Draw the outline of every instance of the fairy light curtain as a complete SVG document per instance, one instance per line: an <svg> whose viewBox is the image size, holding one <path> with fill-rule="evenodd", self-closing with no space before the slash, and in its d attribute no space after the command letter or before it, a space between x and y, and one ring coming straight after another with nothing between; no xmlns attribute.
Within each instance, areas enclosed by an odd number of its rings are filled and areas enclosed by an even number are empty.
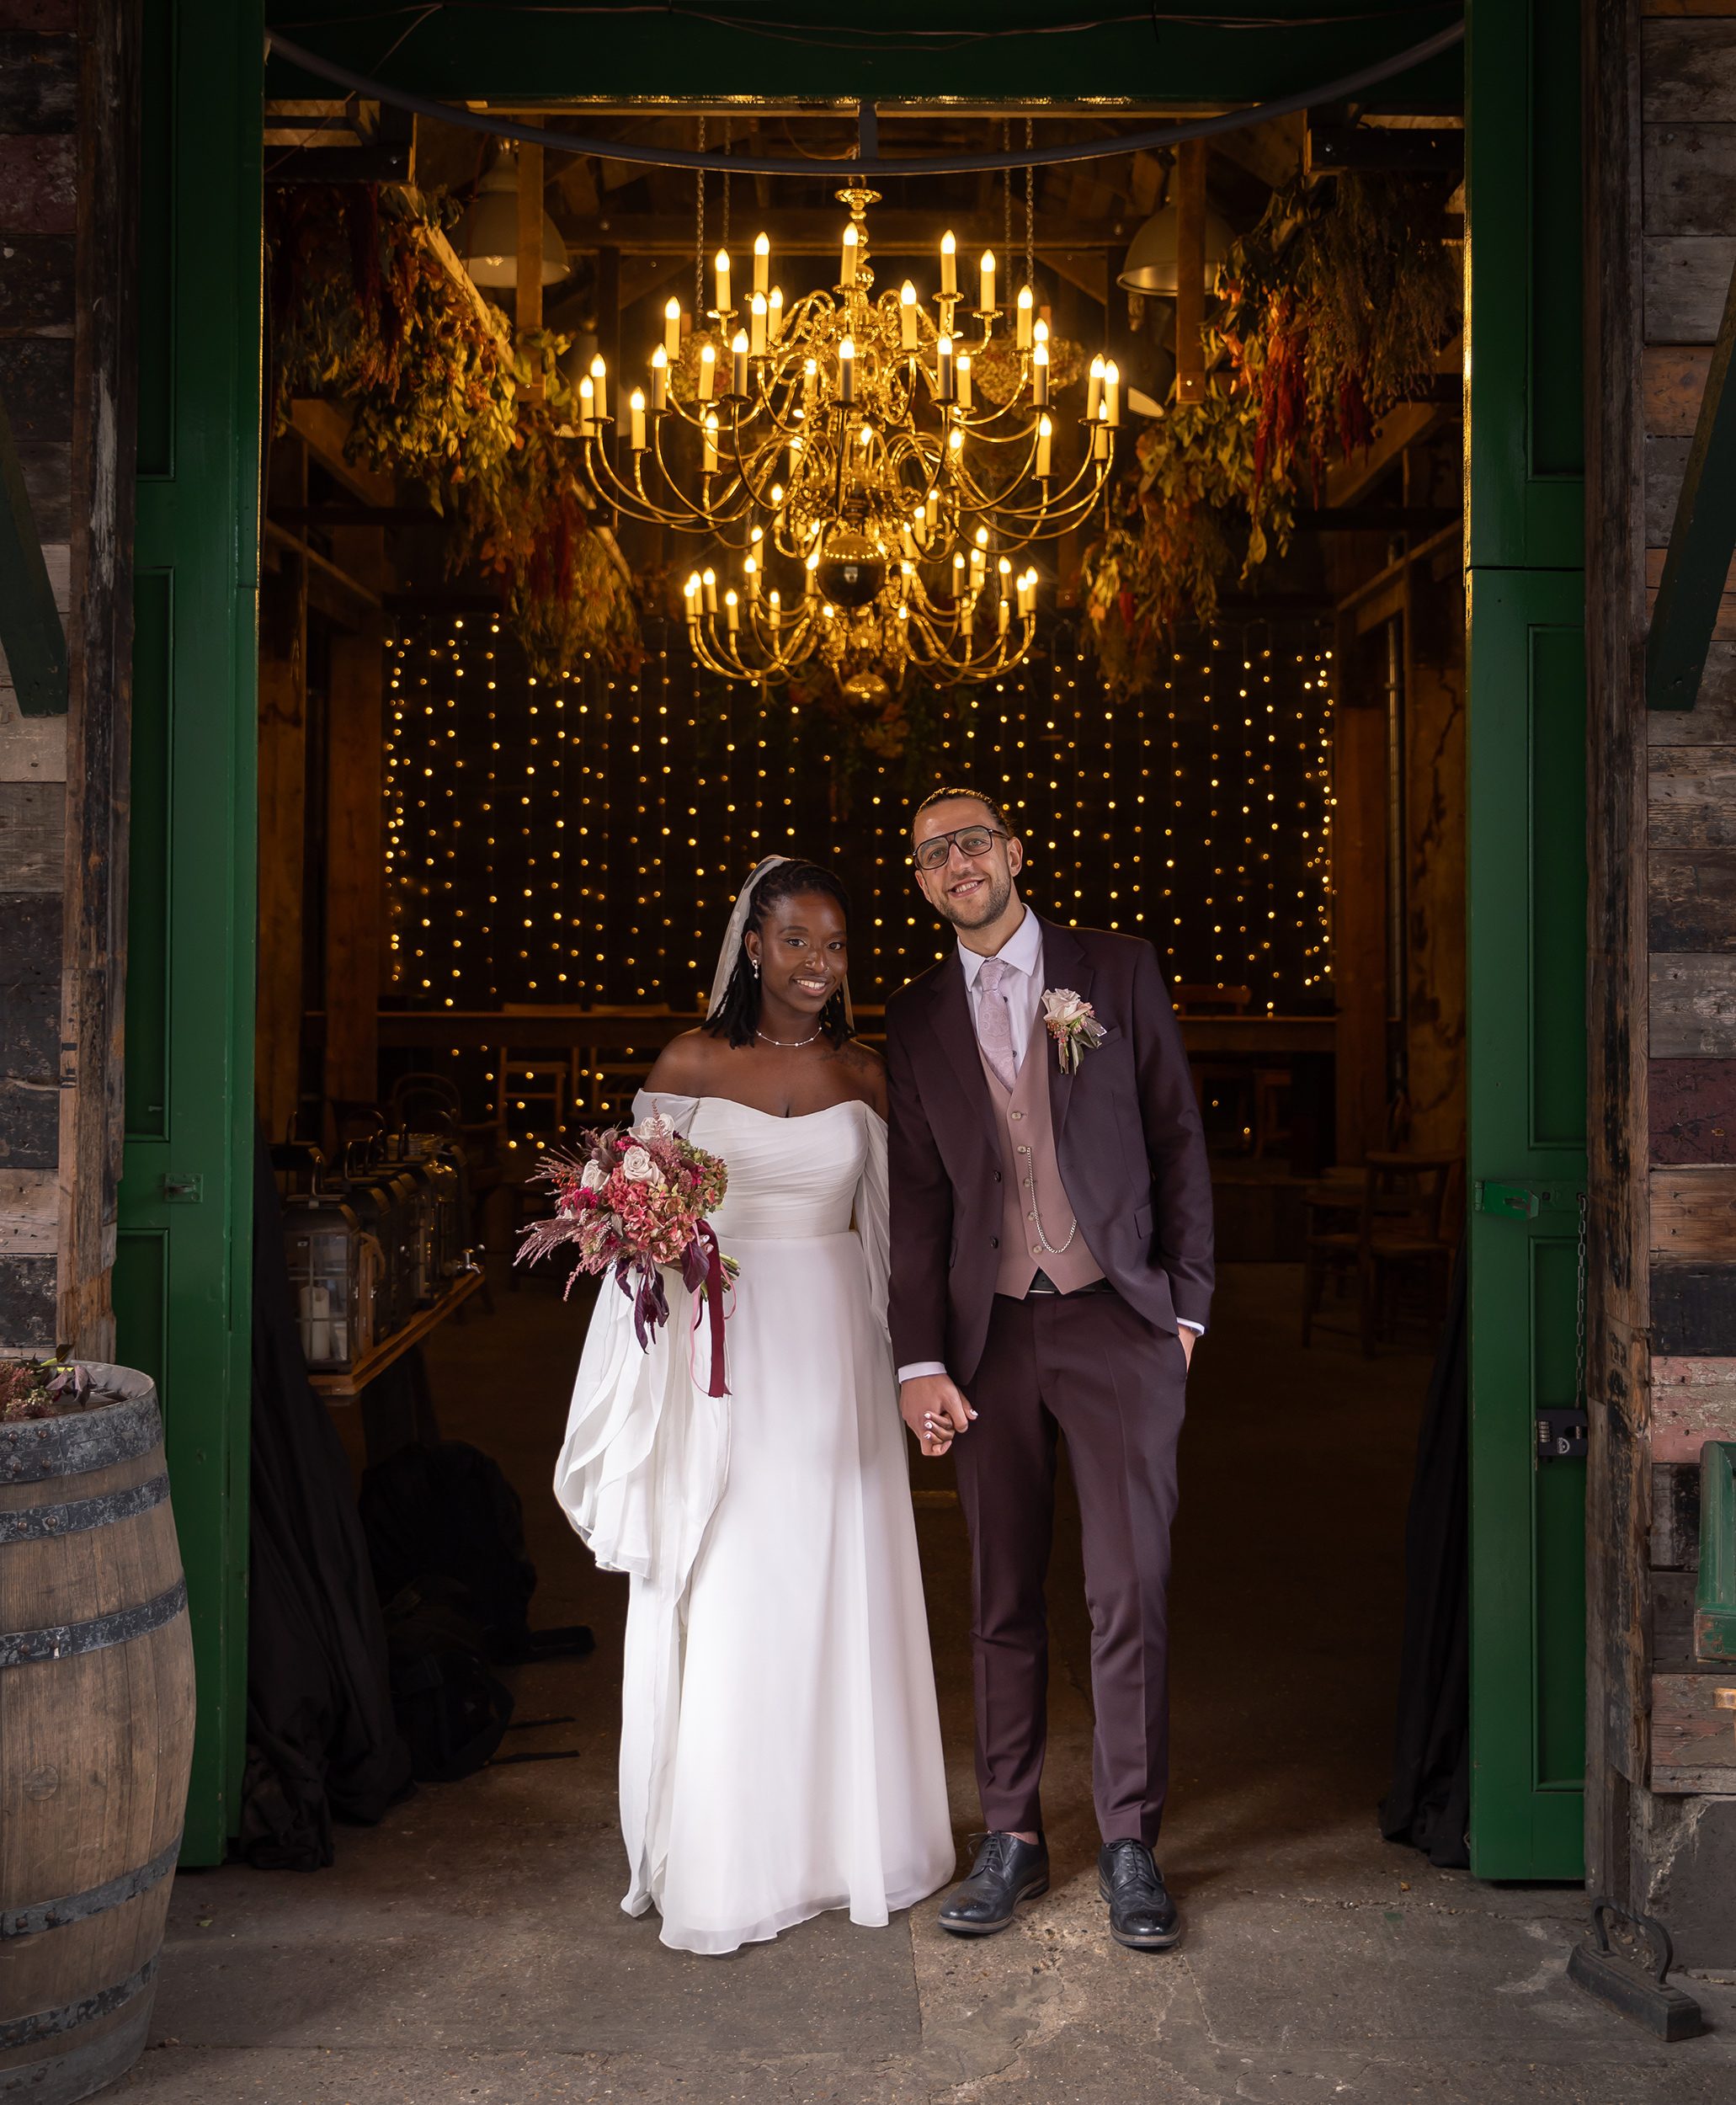
<svg viewBox="0 0 1736 2105"><path fill-rule="evenodd" d="M911 802L940 781L971 780L1004 796L1026 845L1025 896L1056 919L1133 930L1153 940L1173 983L1249 988L1252 1014L1330 1010L1329 835L1332 669L1327 633L1316 626L1259 626L1180 642L1149 691L1110 701L1068 634L1004 681L945 698L906 757L846 770L833 717L783 694L699 681L684 650L655 647L635 674L587 663L555 681L535 679L497 622L475 616L409 624L389 645L388 882L394 997L410 1008L494 1009L506 1003L702 1005L716 934L745 871L763 853L800 851L831 862L849 886L857 919L852 982L867 1002L933 962L942 941L909 877L903 826Z"/></svg>

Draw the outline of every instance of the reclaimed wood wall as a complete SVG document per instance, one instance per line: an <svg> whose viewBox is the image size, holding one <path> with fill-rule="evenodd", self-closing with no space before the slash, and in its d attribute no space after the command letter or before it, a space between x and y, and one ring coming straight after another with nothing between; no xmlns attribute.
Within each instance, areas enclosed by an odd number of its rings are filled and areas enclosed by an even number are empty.
<svg viewBox="0 0 1736 2105"><path fill-rule="evenodd" d="M72 677L67 716L23 718L0 660L0 1354L67 1346L104 1358L114 1346L109 1288L121 1136L120 1041L125 951L125 829L131 632L132 236L137 35L135 0L0 0L0 386L18 442L35 520L68 635Z"/></svg>

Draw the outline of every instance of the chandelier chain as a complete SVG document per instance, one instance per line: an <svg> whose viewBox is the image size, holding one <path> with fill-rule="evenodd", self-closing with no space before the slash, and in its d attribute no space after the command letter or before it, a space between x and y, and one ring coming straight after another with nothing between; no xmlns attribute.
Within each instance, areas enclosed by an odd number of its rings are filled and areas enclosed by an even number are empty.
<svg viewBox="0 0 1736 2105"><path fill-rule="evenodd" d="M696 175L696 235L695 264L695 285L694 310L695 327L698 328L704 308L705 231L705 204L706 172L702 167ZM706 144L706 120L702 115L698 120L698 151L704 152Z"/></svg>
<svg viewBox="0 0 1736 2105"><path fill-rule="evenodd" d="M727 166L722 173L722 219L720 246L727 250L730 237L731 174ZM732 141L732 127L731 120L727 116L723 121L722 152L727 156L731 152Z"/></svg>
<svg viewBox="0 0 1736 2105"><path fill-rule="evenodd" d="M1027 163L1025 169L1025 283L1032 286L1035 299L1034 232L1035 214L1036 173L1035 163ZM1025 145L1029 149L1034 143L1034 119L1028 115L1025 120Z"/></svg>

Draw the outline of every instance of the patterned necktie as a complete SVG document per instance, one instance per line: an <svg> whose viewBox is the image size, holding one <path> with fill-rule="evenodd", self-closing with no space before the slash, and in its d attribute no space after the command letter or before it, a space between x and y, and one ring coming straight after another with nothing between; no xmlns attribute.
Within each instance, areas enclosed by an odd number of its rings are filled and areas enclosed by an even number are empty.
<svg viewBox="0 0 1736 2105"><path fill-rule="evenodd" d="M1004 985L1011 967L1001 958L985 959L978 972L977 1034L981 1049L988 1066L1010 1093L1016 1080L1010 1009Z"/></svg>

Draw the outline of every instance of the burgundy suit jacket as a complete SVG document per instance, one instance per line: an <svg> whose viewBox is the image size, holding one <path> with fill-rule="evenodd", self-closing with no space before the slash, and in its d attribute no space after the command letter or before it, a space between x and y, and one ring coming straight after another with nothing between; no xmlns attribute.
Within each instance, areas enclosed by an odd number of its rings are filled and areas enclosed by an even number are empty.
<svg viewBox="0 0 1736 2105"><path fill-rule="evenodd" d="M1091 1003L1107 1037L1067 1074L1046 1033L1037 1056L1046 1061L1057 1160L1083 1237L1115 1289L1154 1326L1173 1332L1178 1316L1206 1324L1213 1282L1211 1173L1185 1048L1153 946L1129 935L1066 927L1043 919L1043 988L1068 988ZM986 1340L1000 1260L998 1240L1004 1218L1001 1151L957 950L890 999L886 1013L889 1096L891 1211L890 1330L897 1365L939 1361L961 1385L975 1375Z"/></svg>

